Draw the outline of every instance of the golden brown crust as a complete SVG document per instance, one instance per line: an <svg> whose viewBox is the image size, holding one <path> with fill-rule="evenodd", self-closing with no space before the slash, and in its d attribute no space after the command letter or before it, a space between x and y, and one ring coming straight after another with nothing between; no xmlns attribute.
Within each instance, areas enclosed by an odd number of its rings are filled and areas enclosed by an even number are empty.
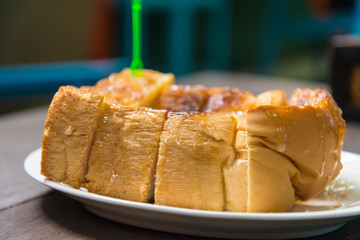
<svg viewBox="0 0 360 240"><path fill-rule="evenodd" d="M201 111L204 112L211 112L234 113L239 113L239 115L246 112L250 108L252 107L255 101L255 98L253 94L246 91L235 88L225 88L215 87L209 89L209 97L205 105Z"/></svg>
<svg viewBox="0 0 360 240"><path fill-rule="evenodd" d="M113 103L120 104L124 106L132 106L136 107L143 106L151 106L154 102L157 96L162 90L165 87L173 84L174 80L174 74L165 74L155 71L146 69L142 71L142 75L138 76L132 76L130 69L127 68L119 73L113 73L107 78L101 80L91 89L94 91L104 96L109 101Z"/></svg>
<svg viewBox="0 0 360 240"><path fill-rule="evenodd" d="M164 89L161 93L159 97L158 102L155 108L161 109L165 109L169 111L176 112L198 112L202 109L206 102L208 97L208 89L202 86L178 85L172 85Z"/></svg>
<svg viewBox="0 0 360 240"><path fill-rule="evenodd" d="M319 109L322 109L330 114L329 117L333 118L335 122L337 127L337 131L339 132L339 141L343 143L346 129L346 124L342 116L342 110L338 106L332 96L329 92L321 88L318 88L313 90L309 89L297 89L292 96L289 101L289 105L303 106L310 105Z"/></svg>

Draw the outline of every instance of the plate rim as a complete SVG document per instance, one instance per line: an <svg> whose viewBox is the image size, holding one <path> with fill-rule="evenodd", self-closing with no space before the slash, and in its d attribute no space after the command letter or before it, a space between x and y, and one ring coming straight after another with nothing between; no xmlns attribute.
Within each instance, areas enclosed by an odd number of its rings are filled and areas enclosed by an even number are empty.
<svg viewBox="0 0 360 240"><path fill-rule="evenodd" d="M297 212L275 213L253 213L235 212L215 211L191 209L158 205L138 202L120 199L104 196L97 194L88 192L84 190L73 188L65 184L46 179L41 173L37 173L31 165L35 163L40 165L41 159L41 146L28 154L24 161L24 168L26 173L31 177L46 186L68 195L93 201L105 204L110 204L113 206L131 208L148 211L155 211L161 213L191 217L234 220L260 221L297 221L327 219L336 219L356 217L360 217L360 206L354 206L346 208L314 211L310 212ZM360 159L360 154L344 151L341 152L350 157L355 157ZM344 161L345 165L348 161Z"/></svg>

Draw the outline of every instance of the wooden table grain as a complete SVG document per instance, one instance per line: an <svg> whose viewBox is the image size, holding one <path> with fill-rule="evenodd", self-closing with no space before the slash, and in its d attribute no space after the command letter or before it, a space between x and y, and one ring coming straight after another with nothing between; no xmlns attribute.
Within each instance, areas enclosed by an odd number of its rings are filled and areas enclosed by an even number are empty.
<svg viewBox="0 0 360 240"><path fill-rule="evenodd" d="M1 116L0 117L0 239L137 239L172 239L176 240L195 239L208 239L204 238L168 233L138 228L110 221L94 215L87 211L80 203L42 185L29 177L24 171L23 164L25 157L32 151L41 146L43 128L48 106L42 106ZM231 86L249 90L255 93L270 89L284 89L289 96L296 87L308 87L313 88L319 86L329 88L326 84L315 84L311 82L304 82L282 79L278 79L242 74L233 74L217 72L202 72L181 78L177 82L185 84L201 84L209 86ZM360 218L349 222L343 227L336 231L318 237L306 238L311 240L346 239L352 240L360 239ZM347 122L347 132L343 150L360 153L360 122Z"/></svg>

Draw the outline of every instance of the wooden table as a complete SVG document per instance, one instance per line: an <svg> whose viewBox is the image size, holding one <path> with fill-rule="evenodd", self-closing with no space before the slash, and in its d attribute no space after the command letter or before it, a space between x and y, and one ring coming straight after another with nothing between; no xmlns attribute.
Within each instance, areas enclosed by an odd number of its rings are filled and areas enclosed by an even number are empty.
<svg viewBox="0 0 360 240"><path fill-rule="evenodd" d="M48 188L31 179L24 171L23 162L28 153L41 146L41 141L44 121L46 116L47 106L43 106L14 113L0 116L0 181L1 185L0 196L0 239L178 239L205 239L187 236L142 229L109 221L96 216L87 211L80 203ZM263 90L272 89L283 89L290 95L293 89L300 87L316 87L315 83L307 82L289 81L242 74L233 74L214 72L201 72L178 80L178 82L185 83L226 86L235 86L258 93ZM348 223L337 231L324 235L307 239L337 239L360 239L360 218ZM347 122L348 129L343 150L360 153L360 123L352 122ZM327 88L326 84L321 86Z"/></svg>

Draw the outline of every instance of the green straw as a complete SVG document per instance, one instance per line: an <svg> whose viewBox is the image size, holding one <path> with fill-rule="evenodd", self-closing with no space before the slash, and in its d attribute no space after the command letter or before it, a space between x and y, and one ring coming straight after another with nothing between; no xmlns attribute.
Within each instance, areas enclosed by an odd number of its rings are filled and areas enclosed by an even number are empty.
<svg viewBox="0 0 360 240"><path fill-rule="evenodd" d="M134 75L140 75L142 71L136 71L140 69L140 70L144 68L143 63L141 57L141 16L142 4L142 0L132 0L132 16L133 38L133 53L132 60L130 68L131 68L131 74Z"/></svg>

